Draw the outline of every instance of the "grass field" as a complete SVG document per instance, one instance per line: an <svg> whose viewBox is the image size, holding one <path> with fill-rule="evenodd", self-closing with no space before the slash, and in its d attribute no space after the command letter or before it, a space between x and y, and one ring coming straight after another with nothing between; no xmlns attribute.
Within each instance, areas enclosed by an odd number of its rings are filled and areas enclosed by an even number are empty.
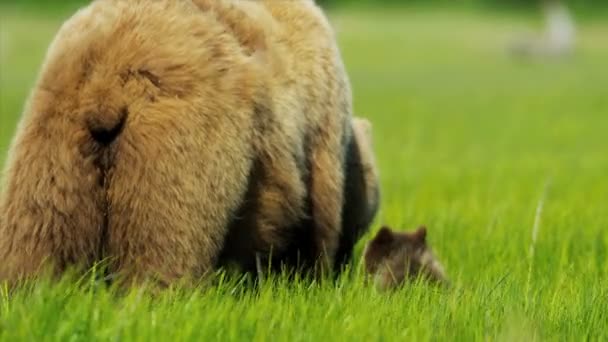
<svg viewBox="0 0 608 342"><path fill-rule="evenodd" d="M389 295L364 285L357 270L334 285L268 279L258 291L230 282L206 290L184 293L170 292L153 299L136 291L121 298L104 289L79 288L67 281L53 286L44 283L0 301L0 339L6 341L29 340L83 341L92 339L137 340L331 341L452 340L608 340L608 88L608 24L597 21L581 24L578 54L568 61L546 63L513 61L505 53L505 46L514 33L533 23L515 18L461 12L393 11L389 13L351 10L331 13L354 87L356 113L373 121L375 143L381 174L383 201L374 229L382 223L408 229L423 223L429 226L429 239L456 286L450 290L438 290L416 283ZM47 46L64 15L44 15L0 9L0 152L3 161L29 87L33 82Z"/></svg>

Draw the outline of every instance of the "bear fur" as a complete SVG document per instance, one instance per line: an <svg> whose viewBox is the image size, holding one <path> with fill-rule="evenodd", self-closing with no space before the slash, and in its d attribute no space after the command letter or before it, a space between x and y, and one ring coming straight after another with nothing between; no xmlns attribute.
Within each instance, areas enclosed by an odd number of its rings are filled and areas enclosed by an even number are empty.
<svg viewBox="0 0 608 342"><path fill-rule="evenodd" d="M283 251L264 253L263 244L258 242L258 233L255 228L258 213L257 209L261 185L259 181L252 185L235 221L231 224L220 259L220 266L236 266L241 270L255 275L266 271L268 266L275 271L310 271L314 263L314 234L313 223L310 215L295 226L283 230L287 244ZM343 170L345 175L344 192L344 201L342 211L342 228L334 265L335 275L339 275L351 258L354 247L363 234L367 232L378 210L380 201L379 175L373 151L372 126L368 120L356 117L352 123L352 138L348 145ZM310 207L306 206L306 214L310 213Z"/></svg>
<svg viewBox="0 0 608 342"><path fill-rule="evenodd" d="M348 146L345 167L345 179L344 200L342 214L342 232L333 270L339 272L351 259L354 246L358 241L368 230L379 209L381 197L379 179L379 173L373 149L372 128L371 124L367 119L355 118L353 125L353 138Z"/></svg>
<svg viewBox="0 0 608 342"><path fill-rule="evenodd" d="M72 266L89 267L101 259L110 258L109 270L126 282L154 279L162 284L193 280L215 269L229 229L239 213L252 185L256 184L255 213L256 251L284 253L289 247L287 228L299 226L310 217L311 255L327 269L333 265L340 243L345 182L344 167L352 135L352 103L350 86L332 30L320 8L311 0L276 1L202 0L96 0L64 23L51 45L9 151L0 202L0 280L14 280L35 275L48 266L57 274Z"/></svg>

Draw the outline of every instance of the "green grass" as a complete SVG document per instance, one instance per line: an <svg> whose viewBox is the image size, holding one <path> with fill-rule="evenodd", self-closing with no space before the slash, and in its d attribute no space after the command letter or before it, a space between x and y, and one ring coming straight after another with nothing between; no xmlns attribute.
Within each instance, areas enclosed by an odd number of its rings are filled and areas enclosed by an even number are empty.
<svg viewBox="0 0 608 342"><path fill-rule="evenodd" d="M268 281L258 291L230 282L195 292L169 292L154 299L139 292L117 297L104 288L78 287L67 281L52 286L44 282L0 302L0 340L89 340L93 338L119 340L283 340L288 341L359 340L608 340L608 172L608 24L592 21L581 26L578 54L569 61L546 63L512 61L505 53L505 46L513 34L530 23L516 18L454 12L408 11L353 11L332 13L354 89L356 113L372 119L383 192L382 208L376 221L407 229L422 223L428 224L430 241L455 284L455 289L442 292L417 283L392 294L382 294L363 284L360 274L343 278L336 284L289 283L279 278ZM48 45L63 16L47 16L0 10L0 148L4 160L17 119ZM535 242L532 237L535 224L538 230Z"/></svg>

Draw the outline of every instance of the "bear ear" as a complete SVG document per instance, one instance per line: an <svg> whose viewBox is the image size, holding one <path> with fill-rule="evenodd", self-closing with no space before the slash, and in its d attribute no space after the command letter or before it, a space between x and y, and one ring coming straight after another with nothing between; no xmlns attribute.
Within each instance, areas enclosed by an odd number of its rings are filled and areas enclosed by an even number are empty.
<svg viewBox="0 0 608 342"><path fill-rule="evenodd" d="M426 226L421 226L414 232L413 237L416 242L420 244L426 244L427 229Z"/></svg>
<svg viewBox="0 0 608 342"><path fill-rule="evenodd" d="M392 242L394 237L393 233L389 227L387 226L383 226L378 232L374 238L374 242L382 244Z"/></svg>

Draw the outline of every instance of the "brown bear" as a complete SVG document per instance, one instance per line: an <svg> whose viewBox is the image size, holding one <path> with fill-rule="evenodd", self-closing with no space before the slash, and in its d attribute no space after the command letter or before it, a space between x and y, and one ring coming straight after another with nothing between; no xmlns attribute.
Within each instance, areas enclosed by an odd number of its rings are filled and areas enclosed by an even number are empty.
<svg viewBox="0 0 608 342"><path fill-rule="evenodd" d="M257 188L254 231L262 250L284 253L290 246L285 231L310 217L311 255L328 267L333 265L340 243L345 182L344 167L352 140L352 104L350 86L332 30L320 8L311 0L276 1L164 0L96 0L65 22L51 45L9 151L0 205L0 281L36 275L46 265L59 274L69 266L88 267L102 259L111 258L110 271L119 274L125 282L154 278L162 284L194 280L215 268L231 224L235 221L251 188Z"/></svg>
<svg viewBox="0 0 608 342"><path fill-rule="evenodd" d="M365 272L373 278L374 282L378 289L383 290L396 288L408 280L419 276L433 283L442 284L449 284L443 267L436 258L426 241L427 229L423 226L412 232L397 232L384 225L377 233L373 239L367 243L364 253Z"/></svg>

